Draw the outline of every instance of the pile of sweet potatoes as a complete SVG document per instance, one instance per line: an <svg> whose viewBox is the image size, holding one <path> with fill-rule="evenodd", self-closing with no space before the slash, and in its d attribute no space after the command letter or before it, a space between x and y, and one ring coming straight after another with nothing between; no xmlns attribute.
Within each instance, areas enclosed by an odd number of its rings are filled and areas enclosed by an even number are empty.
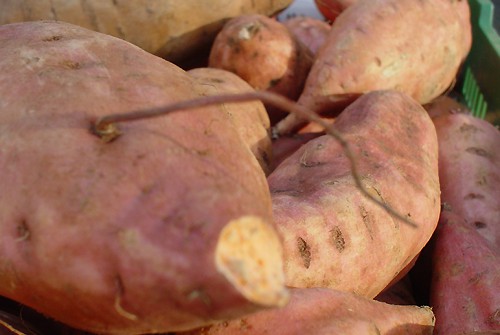
<svg viewBox="0 0 500 335"><path fill-rule="evenodd" d="M291 2L264 1L242 4L222 5L210 14L234 13L210 23L179 22L207 9L189 3L164 5L168 13L161 12L159 2L137 3L138 15L120 1L98 6L84 1L74 8L56 3L8 2L0 17L0 187L0 237L0 304L22 304L45 321L28 320L43 333L45 326L63 335L92 334L388 334L449 334L494 331L499 329L499 210L498 129L436 99L451 87L472 44L467 1L372 0L368 1L317 1L336 13L334 22L310 21L296 18L281 22L271 15ZM27 325L19 325L11 310L0 318L0 333L28 335ZM200 45L199 36L210 31L210 48L198 66L184 66ZM178 39L154 26L169 21L161 15L174 19L180 29L193 29ZM80 6L94 30L66 22L62 17L77 18ZM146 38L158 37L154 47L129 38L129 31ZM6 23L41 17L58 21ZM141 31L141 13L152 19ZM465 290L458 298L453 292L458 286ZM111 9L121 20L109 19L109 15ZM104 27L115 27L115 37Z"/></svg>

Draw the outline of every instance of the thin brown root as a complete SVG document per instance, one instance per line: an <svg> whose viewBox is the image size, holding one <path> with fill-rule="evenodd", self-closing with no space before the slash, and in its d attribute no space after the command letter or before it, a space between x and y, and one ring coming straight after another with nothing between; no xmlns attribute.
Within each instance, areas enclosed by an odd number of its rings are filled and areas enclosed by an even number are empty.
<svg viewBox="0 0 500 335"><path fill-rule="evenodd" d="M225 94L210 96L206 96L183 101L160 107L104 116L96 121L93 127L93 131L96 135L101 136L103 130L109 129L109 126L119 122L125 122L161 116L174 112L190 109L198 108L210 105L229 103L238 103L259 100L264 103L281 109L299 117L318 124L324 128L325 132L336 139L343 149L351 165L351 173L357 187L365 197L381 207L391 215L416 229L418 226L406 216L399 213L391 207L370 194L363 184L357 169L356 159L346 140L333 127L314 112L281 95L267 91L254 91L234 94Z"/></svg>

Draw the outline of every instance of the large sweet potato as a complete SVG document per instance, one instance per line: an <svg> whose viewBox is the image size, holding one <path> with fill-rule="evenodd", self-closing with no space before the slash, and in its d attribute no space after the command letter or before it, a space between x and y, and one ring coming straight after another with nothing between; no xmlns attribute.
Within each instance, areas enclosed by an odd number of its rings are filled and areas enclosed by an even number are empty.
<svg viewBox="0 0 500 335"><path fill-rule="evenodd" d="M287 299L283 276L281 243L271 224L272 209L265 175L231 120L219 106L169 114L162 118L118 125L118 137L108 142L92 131L94 122L104 115L168 104L202 95L206 87L176 66L122 40L64 23L36 22L0 26L0 217L0 294L23 303L69 325L98 333L121 334L151 333L194 328L223 318L236 317L263 307L283 305Z"/></svg>
<svg viewBox="0 0 500 335"><path fill-rule="evenodd" d="M272 159L272 153L270 127L270 121L266 110L263 104L259 101L249 101L249 102L237 104L224 104L222 108L227 113L243 140L251 150L266 174L269 172L270 166ZM203 67L189 70L188 73L197 79L201 86L205 88L204 95L215 95L229 93L239 93L255 91L248 83L234 73L222 69Z"/></svg>
<svg viewBox="0 0 500 335"><path fill-rule="evenodd" d="M309 74L299 103L320 113L337 113L348 103L349 94L361 94L369 91L383 89L395 89L406 93L422 104L427 103L447 90L453 82L459 68L469 51L471 43L471 28L469 20L468 1L433 0L417 1L413 0L373 0L357 2L341 13L334 23L324 46L318 54ZM290 115L276 126L278 133L287 133L304 124L297 115Z"/></svg>
<svg viewBox="0 0 500 335"><path fill-rule="evenodd" d="M301 335L305 334L320 335L391 335L399 334L412 335L431 335L433 330L434 318L432 310L428 307L406 306L396 306L360 297L354 294L350 293L321 288L312 288L308 289L291 289L291 301L285 308L268 310L256 313L240 319L223 322L187 334L192 335L234 335L238 334L253 335Z"/></svg>
<svg viewBox="0 0 500 335"><path fill-rule="evenodd" d="M324 286L357 293L372 298L382 291L414 258L428 241L437 224L440 208L440 195L438 175L438 153L436 131L428 114L418 103L406 95L397 91L374 91L363 96L346 109L336 120L333 126L350 145L358 164L358 174L368 193L418 225L414 228L388 213L361 194L351 174L351 166L341 145L331 137L325 135L309 141L277 167L268 178L272 196L274 220L277 228L284 238L285 256L285 266L287 285L297 287L313 287Z"/></svg>
<svg viewBox="0 0 500 335"><path fill-rule="evenodd" d="M217 33L228 19L244 14L257 13L270 16L288 6L293 0L234 0L230 1L216 0L207 1L191 0L178 1L174 0L136 0L132 1L104 0L0 0L0 25L14 22L40 20L58 20L75 24L124 39L137 45L149 52L159 55L173 61L179 61L211 42Z"/></svg>

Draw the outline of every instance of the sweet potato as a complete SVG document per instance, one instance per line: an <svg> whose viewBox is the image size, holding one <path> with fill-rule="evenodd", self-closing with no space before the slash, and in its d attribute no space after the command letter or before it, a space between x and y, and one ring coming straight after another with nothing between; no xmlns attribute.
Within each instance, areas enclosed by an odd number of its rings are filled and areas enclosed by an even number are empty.
<svg viewBox="0 0 500 335"><path fill-rule="evenodd" d="M236 128L242 139L248 146L258 161L261 167L266 174L269 172L272 156L272 152L270 132L270 121L266 110L263 104L259 101L251 101L246 103L234 104L226 104L223 107ZM254 91L252 87L245 81L233 73L225 70L214 68L196 68L188 71L190 75L196 78L199 83L205 87L204 95L214 95L226 93L238 93Z"/></svg>
<svg viewBox="0 0 500 335"><path fill-rule="evenodd" d="M333 22L344 10L356 2L358 0L313 0L318 9L326 19Z"/></svg>
<svg viewBox="0 0 500 335"><path fill-rule="evenodd" d="M65 23L33 22L0 26L0 184L0 290L0 294L20 302L69 325L98 333L115 334L137 334L189 329L230 317L237 317L260 308L283 305L287 300L287 292L283 285L282 247L278 235L271 225L272 211L270 195L264 173L223 108L217 106L170 114L162 118L118 124L107 137L95 127L95 121L105 115L169 104L176 101L202 96L207 87L176 66L125 41Z"/></svg>
<svg viewBox="0 0 500 335"><path fill-rule="evenodd" d="M486 333L490 331L500 330L500 253L491 246L474 228L458 215L452 211L444 209L441 216L435 236L435 243L433 251L432 278L431 285L430 302L436 316L436 322L435 335L465 334L471 332Z"/></svg>
<svg viewBox="0 0 500 335"><path fill-rule="evenodd" d="M437 131L439 146L439 174L441 182L442 196L442 201L492 244L494 248L500 253L500 131L487 121L476 118L469 114L458 113L445 115L433 119Z"/></svg>
<svg viewBox="0 0 500 335"><path fill-rule="evenodd" d="M334 23L324 46L318 54L307 78L304 89L299 99L299 103L319 113L328 113L335 115L348 104L350 95L361 94L372 90L389 89L399 90L409 95L422 104L429 102L446 91L454 80L458 71L470 48L471 34L468 2L443 0L430 1L398 0L374 0L356 2L343 12ZM294 131L305 123L297 115L289 115L276 126L277 133L282 134Z"/></svg>
<svg viewBox="0 0 500 335"><path fill-rule="evenodd" d="M132 1L102 0L72 0L68 1L58 0L0 0L0 24L19 22L23 21L50 20L64 21L124 39L137 45L147 51L173 61L180 61L212 42L214 37L228 19L244 14L258 13L265 15L271 15L289 6L292 0L243 0L223 1L213 0L209 1L189 0L180 1L172 0L136 0Z"/></svg>
<svg viewBox="0 0 500 335"><path fill-rule="evenodd" d="M306 78L313 61L311 53L303 44L299 43L288 29L280 21L261 15L242 15L227 22L217 35L211 49L208 63L209 67L221 68L233 72L249 83L253 87L258 90L267 90L281 94L293 100L297 99L301 92ZM267 105L272 124L287 114Z"/></svg>
<svg viewBox="0 0 500 335"><path fill-rule="evenodd" d="M358 174L368 193L418 225L414 228L388 213L368 199L360 192L351 174L351 166L341 145L329 136L322 136L308 142L279 165L267 178L272 194L274 220L278 230L284 239L286 284L293 287L330 287L372 298L378 294L412 261L429 239L437 224L440 208L436 132L428 114L417 102L399 91L374 91L360 97L337 118L333 126L350 146L358 163Z"/></svg>
<svg viewBox="0 0 500 335"><path fill-rule="evenodd" d="M296 39L306 46L311 52L313 56L316 55L318 50L324 43L331 28L330 24L322 20L311 17L303 16L296 16L286 19L283 23L292 33Z"/></svg>
<svg viewBox="0 0 500 335"><path fill-rule="evenodd" d="M392 305L360 297L350 293L321 288L311 288L307 289L291 289L291 299L288 305L280 309L272 309L256 313L240 319L228 321L185 334L194 335L238 334L265 335L269 334L280 335L301 335L305 334L324 335L340 334L345 335L391 335L396 334L417 335L432 334L434 319L433 312L429 307L403 306Z"/></svg>

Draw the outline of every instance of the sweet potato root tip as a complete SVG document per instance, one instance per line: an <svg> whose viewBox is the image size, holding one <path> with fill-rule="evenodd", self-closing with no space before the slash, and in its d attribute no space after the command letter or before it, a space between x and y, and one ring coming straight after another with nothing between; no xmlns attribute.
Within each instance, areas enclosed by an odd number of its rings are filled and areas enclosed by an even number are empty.
<svg viewBox="0 0 500 335"><path fill-rule="evenodd" d="M249 300L265 306L284 306L288 300L288 293L284 288L284 277L281 271L283 269L281 243L277 234L258 217L246 216L229 222L220 234L215 253L215 259L218 270Z"/></svg>

